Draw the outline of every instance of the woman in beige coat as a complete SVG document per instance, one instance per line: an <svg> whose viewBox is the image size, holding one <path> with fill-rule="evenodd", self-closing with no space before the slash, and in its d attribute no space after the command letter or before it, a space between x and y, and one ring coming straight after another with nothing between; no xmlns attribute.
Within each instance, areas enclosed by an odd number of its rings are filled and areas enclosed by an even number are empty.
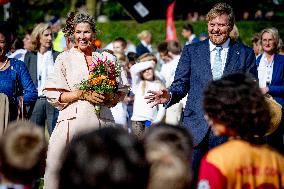
<svg viewBox="0 0 284 189"><path fill-rule="evenodd" d="M44 93L47 97L49 102L60 110L58 120L55 128L50 138L47 159L47 165L45 174L44 187L46 189L54 189L58 188L57 170L61 163L60 158L65 147L72 138L75 135L82 131L95 128L99 128L103 126L109 126L114 125L113 117L109 108L113 106L124 97L126 91L119 91L113 98L111 102L106 102L106 98L102 95L95 92L87 92L79 90L75 87L84 79L88 79L89 71L88 65L92 62L92 53L96 50L92 45L96 30L94 18L84 13L77 13L75 14L70 14L67 20L67 25L64 32L69 35L73 35L75 40L75 46L69 50L62 53L57 57L53 72L49 74L45 88ZM95 114L95 105L93 104L100 105L101 109L99 114ZM107 54L109 57L114 58L112 54Z"/></svg>

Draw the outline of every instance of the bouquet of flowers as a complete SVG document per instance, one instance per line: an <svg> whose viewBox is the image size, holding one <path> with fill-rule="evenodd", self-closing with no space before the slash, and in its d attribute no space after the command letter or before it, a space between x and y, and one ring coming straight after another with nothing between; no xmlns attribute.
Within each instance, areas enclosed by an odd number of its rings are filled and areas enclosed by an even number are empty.
<svg viewBox="0 0 284 189"><path fill-rule="evenodd" d="M78 87L80 90L89 91L94 91L103 95L108 99L105 100L111 100L111 96L117 92L118 90L119 82L118 80L120 73L121 68L117 61L115 56L107 51L103 51L102 53L94 52L92 54L92 63L88 65L89 69L89 75L87 80L83 80L79 85L78 83ZM95 105L95 110L97 114L100 112L100 107L99 105Z"/></svg>

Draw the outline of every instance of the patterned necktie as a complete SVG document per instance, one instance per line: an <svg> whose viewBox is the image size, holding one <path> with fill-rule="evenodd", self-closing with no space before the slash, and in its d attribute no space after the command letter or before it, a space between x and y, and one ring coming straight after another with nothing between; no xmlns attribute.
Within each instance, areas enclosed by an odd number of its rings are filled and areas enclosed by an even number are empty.
<svg viewBox="0 0 284 189"><path fill-rule="evenodd" d="M214 62L212 70L213 80L216 80L221 78L223 73L222 72L222 64L221 53L222 47L220 46L216 46L215 49L215 62Z"/></svg>

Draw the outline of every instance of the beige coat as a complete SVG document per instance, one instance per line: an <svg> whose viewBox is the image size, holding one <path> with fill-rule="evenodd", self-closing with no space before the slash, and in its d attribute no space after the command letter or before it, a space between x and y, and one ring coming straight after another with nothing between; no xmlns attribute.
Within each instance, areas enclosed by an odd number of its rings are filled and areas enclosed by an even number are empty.
<svg viewBox="0 0 284 189"><path fill-rule="evenodd" d="M101 126L107 126L114 125L113 117L109 108L101 106L101 111L99 116L96 115L94 107L90 102L81 100L70 103L60 103L59 100L60 94L59 90L72 91L77 90L76 85L80 83L84 79L88 78L89 73L84 54L73 48L72 48L68 51L66 51L58 55L53 72L49 73L46 85L45 86L44 95L46 95L50 103L60 110L58 120L55 128L50 138L47 159L47 166L45 174L45 189L57 189L57 184L56 173L57 169L60 164L60 156L66 145L72 138L75 135L82 131L89 129L98 128Z"/></svg>

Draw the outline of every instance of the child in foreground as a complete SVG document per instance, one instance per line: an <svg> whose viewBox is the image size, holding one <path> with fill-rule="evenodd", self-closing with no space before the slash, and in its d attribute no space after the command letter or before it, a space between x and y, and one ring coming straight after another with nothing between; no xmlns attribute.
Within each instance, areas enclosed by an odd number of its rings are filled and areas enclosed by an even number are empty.
<svg viewBox="0 0 284 189"><path fill-rule="evenodd" d="M224 188L229 189L271 188L284 188L284 157L274 149L263 143L262 139L268 129L271 119L268 106L256 82L248 76L243 74L233 74L211 83L204 92L204 109L207 120L215 134L219 136L229 136L229 141L209 151L207 155L203 158L201 163L198 181L198 189L208 189L220 189Z"/></svg>

